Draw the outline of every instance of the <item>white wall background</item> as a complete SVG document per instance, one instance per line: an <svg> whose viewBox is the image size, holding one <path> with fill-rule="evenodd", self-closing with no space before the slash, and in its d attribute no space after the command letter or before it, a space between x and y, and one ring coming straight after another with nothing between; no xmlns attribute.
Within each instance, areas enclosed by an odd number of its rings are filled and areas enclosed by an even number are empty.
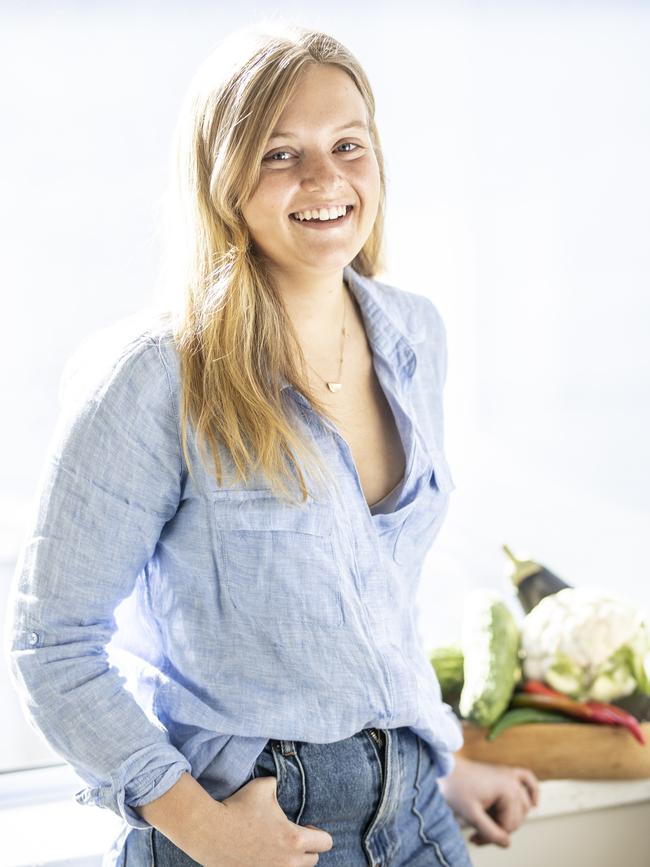
<svg viewBox="0 0 650 867"><path fill-rule="evenodd" d="M571 583L605 585L650 610L650 567L645 553L649 527L650 329L650 101L650 6L641 2L378 2L346 3L186 3L4 3L0 12L0 45L2 301L0 386L4 411L0 455L0 614L57 410L57 390L64 362L87 333L149 304L157 266L156 213L166 179L168 144L183 92L197 64L226 32L275 8L286 17L330 32L349 46L364 64L375 90L388 172L388 282L431 296L446 320L449 345L445 446L456 484L448 518L427 561L419 599L423 637L431 647L458 638L463 594L473 586L492 585L511 598L500 544L542 561ZM0 669L0 698L7 711L0 722L0 769L57 760L23 720L3 665Z"/></svg>

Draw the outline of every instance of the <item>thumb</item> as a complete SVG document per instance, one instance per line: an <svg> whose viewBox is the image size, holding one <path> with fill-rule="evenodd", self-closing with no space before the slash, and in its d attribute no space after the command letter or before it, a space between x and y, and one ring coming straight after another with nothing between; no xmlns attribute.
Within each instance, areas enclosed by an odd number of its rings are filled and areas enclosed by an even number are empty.
<svg viewBox="0 0 650 867"><path fill-rule="evenodd" d="M481 810L472 816L471 822L478 832L470 837L471 841L476 843L485 842L494 843L505 848L510 847L510 838L508 833L500 826L485 811Z"/></svg>
<svg viewBox="0 0 650 867"><path fill-rule="evenodd" d="M263 777L259 777L254 781L259 781L263 785L267 787L273 799L277 802L277 777L270 775Z"/></svg>

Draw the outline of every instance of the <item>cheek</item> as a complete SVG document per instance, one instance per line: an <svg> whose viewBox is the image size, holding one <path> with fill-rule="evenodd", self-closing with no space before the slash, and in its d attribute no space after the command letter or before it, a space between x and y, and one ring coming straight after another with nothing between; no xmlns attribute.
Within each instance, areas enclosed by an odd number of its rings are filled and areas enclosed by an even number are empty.
<svg viewBox="0 0 650 867"><path fill-rule="evenodd" d="M375 219L379 203L381 187L379 167L375 159L372 163L368 166L360 183L362 185L365 201L366 219L372 224Z"/></svg>
<svg viewBox="0 0 650 867"><path fill-rule="evenodd" d="M380 177L379 166L373 153L372 158L355 168L355 181L358 187L362 192L368 205L372 207L378 202L380 194Z"/></svg>
<svg viewBox="0 0 650 867"><path fill-rule="evenodd" d="M244 218L250 230L253 234L264 226L267 219L267 207L263 198L257 193L247 204L243 211Z"/></svg>
<svg viewBox="0 0 650 867"><path fill-rule="evenodd" d="M251 231L267 228L271 222L277 221L278 215L285 213L284 201L286 197L272 177L264 177L259 183L253 195L241 212Z"/></svg>

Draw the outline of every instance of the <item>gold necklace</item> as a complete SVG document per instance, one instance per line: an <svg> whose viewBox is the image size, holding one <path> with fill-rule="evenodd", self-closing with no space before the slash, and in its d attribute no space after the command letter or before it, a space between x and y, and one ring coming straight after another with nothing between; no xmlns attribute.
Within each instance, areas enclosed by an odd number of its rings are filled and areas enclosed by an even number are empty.
<svg viewBox="0 0 650 867"><path fill-rule="evenodd" d="M345 326L346 316L346 311L347 285L346 286L346 290L344 293L344 304L343 319L341 333L341 352L339 362L339 369L337 381L327 381L320 376L308 362L307 363L312 370L327 387L331 392L335 393L341 390L342 387L341 376L343 360L344 344L346 332Z"/></svg>

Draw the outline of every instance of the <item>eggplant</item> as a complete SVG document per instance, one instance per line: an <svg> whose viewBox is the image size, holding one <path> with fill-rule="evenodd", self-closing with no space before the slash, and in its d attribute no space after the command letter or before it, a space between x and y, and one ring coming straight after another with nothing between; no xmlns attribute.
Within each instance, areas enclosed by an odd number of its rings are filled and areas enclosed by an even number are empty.
<svg viewBox="0 0 650 867"><path fill-rule="evenodd" d="M650 721L650 695L636 691L630 695L613 700L611 704L615 705L630 713L640 722Z"/></svg>
<svg viewBox="0 0 650 867"><path fill-rule="evenodd" d="M525 614L531 611L539 602L543 598L558 592L563 589L573 586L557 576L541 564L533 560L519 560L512 552L505 543L502 548L513 564L510 577L517 590L517 596Z"/></svg>

